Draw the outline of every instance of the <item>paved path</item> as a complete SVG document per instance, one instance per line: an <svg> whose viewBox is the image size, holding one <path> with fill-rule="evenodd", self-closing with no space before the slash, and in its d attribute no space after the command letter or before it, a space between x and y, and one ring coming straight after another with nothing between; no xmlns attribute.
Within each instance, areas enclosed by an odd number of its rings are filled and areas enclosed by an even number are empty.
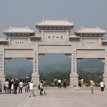
<svg viewBox="0 0 107 107"><path fill-rule="evenodd" d="M40 96L39 95L37 89L36 92L36 96L34 97L29 97L29 94L27 93L20 94L14 95L4 94L0 95L0 107L107 107L107 90L103 93L101 93L99 89L94 90L94 94L91 94L90 90L86 89L88 90L81 89L71 88L65 88L67 89L61 88L62 89L54 88L50 88L46 89L47 93L46 95Z"/></svg>

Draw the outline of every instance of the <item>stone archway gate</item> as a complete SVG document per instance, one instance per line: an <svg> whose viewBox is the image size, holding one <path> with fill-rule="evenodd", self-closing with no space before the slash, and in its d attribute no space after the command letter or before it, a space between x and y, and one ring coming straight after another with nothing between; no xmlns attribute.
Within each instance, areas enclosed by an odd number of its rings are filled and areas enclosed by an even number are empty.
<svg viewBox="0 0 107 107"><path fill-rule="evenodd" d="M39 75L38 62L39 56L43 55L46 53L64 53L64 54L69 56L72 59L71 64L70 84L72 86L78 86L78 82L77 65L77 60L79 60L83 58L97 58L101 60L105 63L104 68L103 80L104 80L106 87L107 85L107 41L102 39L102 37L106 32L105 30L98 28L100 27L92 28L81 28L78 30L73 33L75 34L71 34L71 29L73 29L74 25L74 23L70 21L66 20L44 20L35 25L39 32L40 33L36 34L33 29L32 31L29 27L19 28L15 27L11 27L4 31L4 33L6 36L6 38L1 38L0 41L0 80L3 81L4 81L5 76L4 75L5 68L4 70L5 62L5 61L10 59L13 58L26 58L32 61L33 63L33 68L32 79L36 85L37 84L39 83Z"/></svg>

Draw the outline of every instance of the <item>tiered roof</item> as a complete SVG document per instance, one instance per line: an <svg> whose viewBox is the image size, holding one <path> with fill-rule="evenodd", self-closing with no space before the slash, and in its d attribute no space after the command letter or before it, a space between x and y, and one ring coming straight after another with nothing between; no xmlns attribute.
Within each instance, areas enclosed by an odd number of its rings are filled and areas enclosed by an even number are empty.
<svg viewBox="0 0 107 107"><path fill-rule="evenodd" d="M44 20L40 22L36 25L39 26L74 26L74 23L70 21L66 20Z"/></svg>
<svg viewBox="0 0 107 107"><path fill-rule="evenodd" d="M5 29L4 34L9 33L34 33L34 30L30 29L27 25L27 27L19 27L21 28L17 27L9 27L6 31Z"/></svg>
<svg viewBox="0 0 107 107"><path fill-rule="evenodd" d="M0 38L0 41L7 41L7 38Z"/></svg>
<svg viewBox="0 0 107 107"><path fill-rule="evenodd" d="M78 31L74 32L77 34L80 34L78 33L83 34L81 33L86 34L84 33L91 34L97 34L95 33L99 34L97 33L101 34L105 34L106 32L106 30L104 30L98 27L94 28L85 28L81 27Z"/></svg>
<svg viewBox="0 0 107 107"><path fill-rule="evenodd" d="M3 44L7 44L8 42L7 38L0 38L0 45Z"/></svg>

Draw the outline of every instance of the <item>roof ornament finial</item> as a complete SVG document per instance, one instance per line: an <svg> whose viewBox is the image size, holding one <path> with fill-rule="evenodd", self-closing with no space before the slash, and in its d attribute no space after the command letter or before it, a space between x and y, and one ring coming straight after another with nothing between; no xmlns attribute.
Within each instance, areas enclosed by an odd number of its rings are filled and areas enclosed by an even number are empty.
<svg viewBox="0 0 107 107"><path fill-rule="evenodd" d="M45 20L43 16L43 18L43 23Z"/></svg>
<svg viewBox="0 0 107 107"><path fill-rule="evenodd" d="M24 27L28 29L29 27L28 26Z"/></svg>
<svg viewBox="0 0 107 107"><path fill-rule="evenodd" d="M9 28L10 29L14 28L10 25Z"/></svg>
<svg viewBox="0 0 107 107"><path fill-rule="evenodd" d="M67 21L67 17L65 17L65 21Z"/></svg>
<svg viewBox="0 0 107 107"><path fill-rule="evenodd" d="M99 29L99 26L95 27L98 29Z"/></svg>
<svg viewBox="0 0 107 107"><path fill-rule="evenodd" d="M83 26L81 26L80 29L83 29Z"/></svg>

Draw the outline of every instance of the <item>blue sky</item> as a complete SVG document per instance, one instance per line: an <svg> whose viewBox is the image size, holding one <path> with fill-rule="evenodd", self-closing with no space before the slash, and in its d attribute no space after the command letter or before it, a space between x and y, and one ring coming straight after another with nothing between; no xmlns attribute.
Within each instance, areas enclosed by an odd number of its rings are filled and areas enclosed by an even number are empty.
<svg viewBox="0 0 107 107"><path fill-rule="evenodd" d="M107 29L107 16L106 12L107 8L107 0L0 0L0 35L2 35L2 31L6 29L10 26L19 26L17 27L29 26L34 29L37 22L42 20L43 18L48 19L63 19L66 17L70 20L72 20L75 24L75 29L77 29L81 27L81 26L86 27L94 27L99 26L102 28Z"/></svg>

